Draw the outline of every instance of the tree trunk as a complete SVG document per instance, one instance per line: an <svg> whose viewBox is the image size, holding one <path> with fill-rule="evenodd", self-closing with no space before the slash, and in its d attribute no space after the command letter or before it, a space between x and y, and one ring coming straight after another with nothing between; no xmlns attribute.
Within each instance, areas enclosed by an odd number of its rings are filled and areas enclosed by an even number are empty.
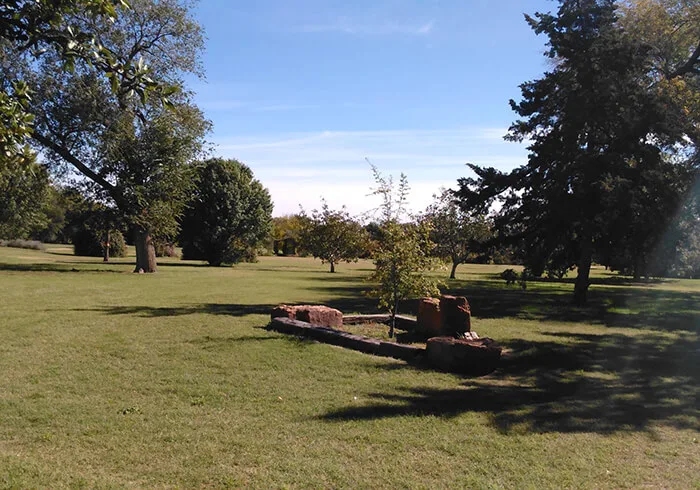
<svg viewBox="0 0 700 490"><path fill-rule="evenodd" d="M393 310L391 312L390 325L389 334L389 338L394 338L395 327L396 321L396 317L398 310L398 299L397 299L394 304Z"/></svg>
<svg viewBox="0 0 700 490"><path fill-rule="evenodd" d="M155 248L151 237L148 231L138 229L135 234L136 260L136 266L134 272L141 272L150 273L157 272L157 266Z"/></svg>
<svg viewBox="0 0 700 490"><path fill-rule="evenodd" d="M589 279L592 260L592 244L590 240L587 240L582 243L582 247L577 265L577 277L575 282L574 295L573 301L575 305L581 306L586 304L587 300L587 293L590 283Z"/></svg>
<svg viewBox="0 0 700 490"><path fill-rule="evenodd" d="M330 272L333 273L335 272L335 265L333 261L330 261Z"/></svg>
<svg viewBox="0 0 700 490"><path fill-rule="evenodd" d="M110 232L111 231L107 230L105 236L105 240L103 248L103 261L108 263L109 259L110 237Z"/></svg>
<svg viewBox="0 0 700 490"><path fill-rule="evenodd" d="M450 279L455 279L456 277L456 270L459 264L459 263L453 260L453 263L450 276Z"/></svg>

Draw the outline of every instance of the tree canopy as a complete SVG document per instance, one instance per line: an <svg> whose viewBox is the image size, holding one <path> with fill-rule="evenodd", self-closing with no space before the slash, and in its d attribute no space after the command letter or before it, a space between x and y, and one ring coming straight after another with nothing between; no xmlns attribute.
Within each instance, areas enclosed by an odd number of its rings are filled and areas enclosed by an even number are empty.
<svg viewBox="0 0 700 490"><path fill-rule="evenodd" d="M694 130L692 122L682 107L654 84L651 48L620 27L613 0L563 0L556 15L539 13L526 19L535 32L548 36L548 56L554 67L541 78L521 85L522 98L520 102L511 101L512 108L521 117L510 128L507 138L516 141L530 140L528 163L507 173L470 164L477 177L460 179L459 194L463 208L487 207L497 199L502 204L496 219L497 228L506 239L517 241L524 247L526 267L537 276L546 270L556 271L576 266L578 270L574 294L575 303L586 303L592 259L621 244L614 237L645 226L653 230L663 230L665 221L674 215L693 176L692 167L684 157L692 146L687 135ZM654 204L658 208L653 216L662 221L641 223L629 216L653 209ZM659 234L648 241L654 244Z"/></svg>
<svg viewBox="0 0 700 490"><path fill-rule="evenodd" d="M255 258L256 250L270 234L272 220L271 215L273 206L268 192L259 181L254 179L253 172L245 165L235 160L211 159L197 166L194 188L182 218L182 227L180 238L184 258L206 260L211 265L231 264Z"/></svg>
<svg viewBox="0 0 700 490"><path fill-rule="evenodd" d="M335 272L335 265L342 261L349 262L357 261L367 248L368 238L361 224L352 218L345 208L338 210L331 210L324 200L320 210L313 210L310 216L302 215L302 229L300 235L300 243L301 247L323 262L330 264L330 272Z"/></svg>
<svg viewBox="0 0 700 490"><path fill-rule="evenodd" d="M46 53L38 60L17 57L3 79L20 78L29 81L33 95L27 110L36 116L31 136L37 147L42 149L54 171L63 170L89 179L93 193L119 210L122 219L135 230L137 257L135 269L154 273L156 266L153 238L173 237L177 229L176 218L182 210L191 185L191 163L202 154L204 139L210 125L191 102L182 82L184 74L200 74L199 55L203 46L201 27L191 19L187 3L177 0L133 0L129 9L118 9L116 17L94 16L88 11L72 10L65 15L66 22L92 34L92 40L110 53L116 64L148 73L148 83L167 88L168 103L164 105L162 98L148 97L148 92L110 76L105 77L103 68L93 63L76 63L72 70L64 70L65 58L61 53Z"/></svg>

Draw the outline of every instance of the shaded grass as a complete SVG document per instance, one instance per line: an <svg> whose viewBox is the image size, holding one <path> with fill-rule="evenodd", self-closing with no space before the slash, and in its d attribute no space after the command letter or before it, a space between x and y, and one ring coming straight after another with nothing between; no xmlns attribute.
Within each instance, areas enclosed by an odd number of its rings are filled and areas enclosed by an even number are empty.
<svg viewBox="0 0 700 490"><path fill-rule="evenodd" d="M269 306L281 303L321 303L339 306L347 313L376 313L375 302L361 295L369 263L342 265L336 275L327 273L324 266L309 259L272 257L230 268L211 268L167 258L156 275L135 275L129 258L103 264L97 259L76 258L50 248L48 253L0 248L0 487L20 488L35 487L350 487L589 488L691 487L700 485L698 430L698 281L673 281L642 285L599 283L591 287L591 308L575 309L568 304L569 283L532 283L525 292L492 279L504 266L461 266L449 291L468 293L478 334L498 339L509 351L500 369L488 377L471 379L412 367L403 363L265 331ZM595 278L612 277L597 269Z"/></svg>

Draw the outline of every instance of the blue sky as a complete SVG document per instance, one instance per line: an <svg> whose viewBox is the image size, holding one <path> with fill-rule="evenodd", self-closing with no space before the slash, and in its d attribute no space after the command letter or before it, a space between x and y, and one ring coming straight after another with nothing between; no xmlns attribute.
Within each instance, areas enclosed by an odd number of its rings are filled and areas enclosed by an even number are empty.
<svg viewBox="0 0 700 490"><path fill-rule="evenodd" d="M548 0L500 0L348 1L294 0L235 2L228 0L201 0L195 13L207 33L207 50L204 57L206 80L191 83L197 102L215 126L211 138L216 156L236 158L250 166L259 180L269 189L275 204L274 215L298 212L300 203L307 210L318 207L323 196L333 208L345 205L356 215L377 206L376 198L368 197L373 183L367 157L386 175L406 174L412 190L410 200L414 210L423 210L440 187L455 187L457 178L468 175L466 161L508 169L526 162L525 146L501 140L514 117L507 100L519 97L519 83L539 77L547 67L543 54L545 38L536 36L523 20L523 13L556 10L556 3Z"/></svg>

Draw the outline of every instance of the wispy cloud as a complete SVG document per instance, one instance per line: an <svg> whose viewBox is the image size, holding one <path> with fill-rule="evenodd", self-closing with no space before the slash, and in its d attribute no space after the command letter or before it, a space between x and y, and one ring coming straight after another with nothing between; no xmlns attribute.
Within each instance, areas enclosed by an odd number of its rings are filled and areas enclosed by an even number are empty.
<svg viewBox="0 0 700 490"><path fill-rule="evenodd" d="M220 138L215 142L220 156L238 159L248 164L271 193L274 201L276 214L297 212L299 203L308 209L318 207L319 197L324 196L333 207L345 205L354 213L362 213L376 205L368 195L373 184L370 170L365 157L388 174L406 173L412 188L411 203L414 210L423 210L440 187L455 187L457 179L470 174L470 170L464 164L468 162L507 170L526 162L526 145L503 142L504 128L470 127L453 129L421 130L331 131Z"/></svg>
<svg viewBox="0 0 700 490"><path fill-rule="evenodd" d="M433 31L435 24L434 20L421 23L405 23L393 21L377 22L364 22L345 18L341 18L334 21L326 23L310 24L301 25L293 30L297 32L310 33L334 32L355 35L390 35L395 34L424 36L429 34Z"/></svg>

